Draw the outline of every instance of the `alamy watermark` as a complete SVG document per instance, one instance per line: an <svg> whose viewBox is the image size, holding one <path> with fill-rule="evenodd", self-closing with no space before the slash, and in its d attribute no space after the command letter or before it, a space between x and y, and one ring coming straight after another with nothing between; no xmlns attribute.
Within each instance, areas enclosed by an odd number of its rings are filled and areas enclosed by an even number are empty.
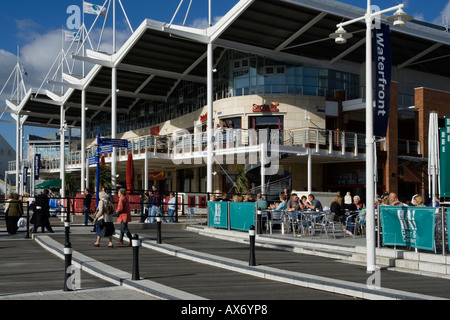
<svg viewBox="0 0 450 320"><path fill-rule="evenodd" d="M75 291L81 289L81 269L75 267L71 265L72 266L67 267L66 274L71 276L67 276L66 285L67 289L71 291Z"/></svg>
<svg viewBox="0 0 450 320"><path fill-rule="evenodd" d="M80 7L76 5L71 5L67 8L66 13L70 15L66 22L66 25L69 30L78 30L81 28L82 20L82 11Z"/></svg>
<svg viewBox="0 0 450 320"><path fill-rule="evenodd" d="M278 130L270 130L264 129L260 130L250 129L246 130L236 129L228 129L226 130L218 130L214 134L211 142L213 146L213 162L217 164L226 164L231 165L235 164L248 165L264 164L265 175L276 175L280 166L279 162L280 158L280 142L281 136ZM176 165L186 164L184 165L200 165L207 161L208 153L207 149L208 141L207 134L204 132L193 134L186 130L182 129L173 134L172 138L173 144L173 163Z"/></svg>

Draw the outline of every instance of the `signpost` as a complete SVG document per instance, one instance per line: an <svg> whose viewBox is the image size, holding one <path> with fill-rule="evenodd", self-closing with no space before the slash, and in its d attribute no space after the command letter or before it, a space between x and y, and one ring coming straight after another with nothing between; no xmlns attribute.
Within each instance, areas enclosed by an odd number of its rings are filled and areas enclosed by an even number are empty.
<svg viewBox="0 0 450 320"><path fill-rule="evenodd" d="M129 144L128 140L124 139L120 139L102 138L100 136L100 128L98 128L97 141L97 155L93 157L89 158L89 166L93 165L97 165L96 178L96 205L97 207L99 202L100 174L100 159L101 155L108 153L112 153L114 148L128 148L128 144Z"/></svg>

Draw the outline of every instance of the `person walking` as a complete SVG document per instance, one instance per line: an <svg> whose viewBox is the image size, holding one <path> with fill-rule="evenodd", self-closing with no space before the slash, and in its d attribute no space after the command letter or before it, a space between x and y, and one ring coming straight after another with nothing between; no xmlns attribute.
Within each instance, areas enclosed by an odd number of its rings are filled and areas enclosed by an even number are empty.
<svg viewBox="0 0 450 320"><path fill-rule="evenodd" d="M128 228L128 223L132 221L129 202L126 193L126 189L119 189L119 197L118 206L116 211L118 215L118 221L117 221L120 225L120 236L119 241L115 244L123 244L123 240L125 233L129 239L129 246L133 245L132 244L132 237L131 233Z"/></svg>
<svg viewBox="0 0 450 320"><path fill-rule="evenodd" d="M146 210L145 219L144 221L147 223L153 223L154 221L154 216L152 216L152 213L153 207L155 204L155 198L153 194L153 191L149 191L146 195L147 199L145 201Z"/></svg>
<svg viewBox="0 0 450 320"><path fill-rule="evenodd" d="M159 191L158 190L157 186L153 185L152 189L154 200L153 199L154 202L149 219L151 224L152 223L154 222L158 214L160 215L162 222L168 223L164 216L161 209L162 207L162 199Z"/></svg>
<svg viewBox="0 0 450 320"><path fill-rule="evenodd" d="M97 239L93 246L97 247L101 246L100 245L101 238L109 237L109 242L108 247L113 248L112 237L114 234L115 230L113 221L114 207L112 203L108 199L109 195L105 192L100 192L100 201L94 217L94 224L97 224L97 222L103 220L104 222L103 227L98 227L97 232Z"/></svg>
<svg viewBox="0 0 450 320"><path fill-rule="evenodd" d="M93 222L93 218L90 216L90 212L92 197L88 188L86 188L85 191L85 197L83 201L84 215L84 225L86 226L88 225L88 221Z"/></svg>
<svg viewBox="0 0 450 320"><path fill-rule="evenodd" d="M7 230L8 234L12 235L17 234L18 226L18 222L20 218L23 214L23 207L22 203L19 198L19 194L14 193L10 195L9 205L7 210L7 214L5 215L6 221Z"/></svg>
<svg viewBox="0 0 450 320"><path fill-rule="evenodd" d="M168 202L169 205L168 208L169 223L173 223L175 222L174 217L176 210L176 198L174 193L172 192L170 192L170 198Z"/></svg>
<svg viewBox="0 0 450 320"><path fill-rule="evenodd" d="M31 228L31 233L37 233L38 227L46 228L49 233L54 233L49 220L50 216L49 201L48 195L50 190L45 189L42 194L38 195L33 206L33 216L31 221L34 225L32 229Z"/></svg>

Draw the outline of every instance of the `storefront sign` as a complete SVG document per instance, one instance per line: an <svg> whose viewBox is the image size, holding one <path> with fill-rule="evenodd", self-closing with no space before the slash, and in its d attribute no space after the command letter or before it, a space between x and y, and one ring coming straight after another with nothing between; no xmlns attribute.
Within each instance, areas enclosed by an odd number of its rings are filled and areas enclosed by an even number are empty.
<svg viewBox="0 0 450 320"><path fill-rule="evenodd" d="M253 112L279 112L278 105L279 107L279 103L277 102L275 102L270 105L258 105L254 104L253 107Z"/></svg>
<svg viewBox="0 0 450 320"><path fill-rule="evenodd" d="M160 130L159 126L155 126L155 127L150 128L150 135L158 135L160 134Z"/></svg>
<svg viewBox="0 0 450 320"><path fill-rule="evenodd" d="M200 122L202 122L202 123L207 121L208 119L208 113L205 114L200 117Z"/></svg>
<svg viewBox="0 0 450 320"><path fill-rule="evenodd" d="M391 50L390 29L388 25L382 24L380 28L375 28L374 31L375 65L375 75L376 83L375 81L376 95L375 100L376 102L374 118L374 136L386 136L389 116L391 79Z"/></svg>
<svg viewBox="0 0 450 320"><path fill-rule="evenodd" d="M165 180L165 172L163 171L159 172L149 172L149 180L152 181L161 181Z"/></svg>
<svg viewBox="0 0 450 320"><path fill-rule="evenodd" d="M381 206L380 209L383 245L393 245L404 246L427 250L434 250L435 246L434 236L435 232L435 222L436 208L430 207L409 207L387 206Z"/></svg>

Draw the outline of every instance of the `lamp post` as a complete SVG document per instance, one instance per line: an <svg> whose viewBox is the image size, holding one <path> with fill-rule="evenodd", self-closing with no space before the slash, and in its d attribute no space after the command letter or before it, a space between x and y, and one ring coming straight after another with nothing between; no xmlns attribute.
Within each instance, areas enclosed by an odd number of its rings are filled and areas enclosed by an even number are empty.
<svg viewBox="0 0 450 320"><path fill-rule="evenodd" d="M337 44L345 44L352 35L346 32L344 27L359 21L365 20L366 24L366 227L367 273L376 272L375 232L375 179L374 156L374 146L375 140L373 132L373 81L372 58L372 36L373 20L385 13L397 10L395 14L387 19L388 22L392 22L394 26L401 27L405 26L405 21L410 21L412 17L404 13L402 9L405 5L403 4L383 10L372 12L371 0L367 0L367 11L365 16L341 23L336 25L337 29L335 33L330 34L330 37L334 39Z"/></svg>

